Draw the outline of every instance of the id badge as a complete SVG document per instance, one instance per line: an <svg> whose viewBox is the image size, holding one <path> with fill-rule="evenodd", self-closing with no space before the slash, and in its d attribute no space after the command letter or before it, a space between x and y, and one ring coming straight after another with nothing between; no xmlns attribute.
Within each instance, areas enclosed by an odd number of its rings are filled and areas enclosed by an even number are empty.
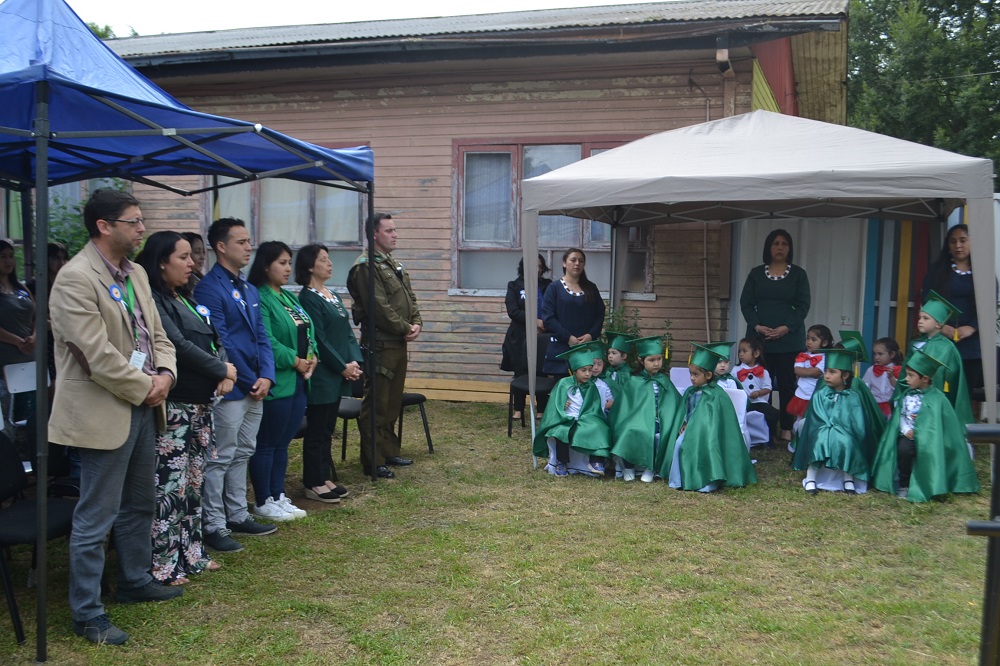
<svg viewBox="0 0 1000 666"><path fill-rule="evenodd" d="M138 369L143 370L146 361L147 354L138 350L133 350L129 360L129 365Z"/></svg>

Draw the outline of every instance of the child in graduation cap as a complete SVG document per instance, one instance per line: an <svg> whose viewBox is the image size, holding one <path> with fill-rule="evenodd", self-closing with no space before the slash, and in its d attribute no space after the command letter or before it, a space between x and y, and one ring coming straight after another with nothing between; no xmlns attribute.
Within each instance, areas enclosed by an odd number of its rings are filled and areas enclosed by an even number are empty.
<svg viewBox="0 0 1000 666"><path fill-rule="evenodd" d="M735 342L726 342L724 343L714 343L725 347L727 356L720 358L715 370L716 380L719 386L726 389L740 390L744 390L742 383L731 373L732 367L728 355L728 351Z"/></svg>
<svg viewBox="0 0 1000 666"><path fill-rule="evenodd" d="M641 369L621 386L611 416L611 430L613 434L613 456L624 481L633 481L638 470L641 474L641 481L652 482L661 464L666 442L678 429L683 412L681 397L664 371L665 358L663 340L661 335L633 340L634 348L640 359Z"/></svg>
<svg viewBox="0 0 1000 666"><path fill-rule="evenodd" d="M692 384L685 392L683 398L683 422L675 437L671 438L662 460L660 475L668 480L671 488L711 492L724 485L743 486L758 481L744 440L733 404L725 390L718 386L715 379L715 368L723 355L706 347L692 343L695 348L689 364L689 371Z"/></svg>
<svg viewBox="0 0 1000 666"><path fill-rule="evenodd" d="M570 473L602 477L605 470L604 461L610 456L609 443L609 430L599 389L591 380L595 350L594 342L574 346L556 357L569 363L570 375L561 379L551 391L549 401L533 443L534 455L549 458L546 470L557 476L565 476Z"/></svg>
<svg viewBox="0 0 1000 666"><path fill-rule="evenodd" d="M605 373L607 372L606 353L606 345L600 341L594 341L591 343L593 350L593 365L591 373L591 381L598 387L601 397L601 401L606 418L614 402L614 395L613 391L605 380Z"/></svg>
<svg viewBox="0 0 1000 666"><path fill-rule="evenodd" d="M956 307L931 289L918 315L917 328L920 335L911 342L906 359L916 350L920 350L929 356L941 362L942 370L934 374L933 384L946 396L953 407L960 422L964 425L976 422L973 413L960 353L953 342L940 332L942 327L953 317L961 313ZM897 383L893 398L893 403L909 388L904 376Z"/></svg>
<svg viewBox="0 0 1000 666"><path fill-rule="evenodd" d="M965 436L965 426L957 416L949 401L936 386L935 376L947 370L940 361L921 350L913 350L904 361L906 387L894 403L894 411L879 442L871 470L872 484L878 489L915 502L921 502L950 493L974 493L979 491L979 484Z"/></svg>
<svg viewBox="0 0 1000 666"><path fill-rule="evenodd" d="M803 487L807 493L814 495L818 492L820 471L827 470L822 485L824 489L853 494L866 491L866 485L859 486L869 478L870 456L877 440L871 431L858 393L851 390L852 383L856 384L854 371L855 353L845 349L826 349L823 383L812 395L801 431L796 435L793 469L806 471ZM881 423L881 413L873 403L877 421Z"/></svg>
<svg viewBox="0 0 1000 666"><path fill-rule="evenodd" d="M632 371L628 361L629 355L633 353L633 343L637 336L607 330L604 335L607 339L607 369L602 373L602 377L614 393L619 388L629 381Z"/></svg>

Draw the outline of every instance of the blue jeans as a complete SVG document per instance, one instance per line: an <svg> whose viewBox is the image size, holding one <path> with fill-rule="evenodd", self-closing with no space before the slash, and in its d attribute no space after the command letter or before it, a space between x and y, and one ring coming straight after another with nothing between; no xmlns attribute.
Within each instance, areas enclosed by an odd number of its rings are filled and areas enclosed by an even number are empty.
<svg viewBox="0 0 1000 666"><path fill-rule="evenodd" d="M152 562L150 533L155 509L155 445L156 427L153 409L145 406L133 407L128 439L118 448L113 450L79 449L81 462L80 497L74 513L70 544L70 565L69 598L73 620L86 621L105 613L101 598L101 581L105 563L105 539L113 526L118 559L118 589L140 588L153 580L149 573Z"/></svg>
<svg viewBox="0 0 1000 666"><path fill-rule="evenodd" d="M256 450L249 462L249 471L257 506L262 506L269 497L276 499L283 493L288 461L288 450L290 442L300 428L306 409L307 399L304 381L297 377L296 392L290 397L264 401L263 414L258 433Z"/></svg>

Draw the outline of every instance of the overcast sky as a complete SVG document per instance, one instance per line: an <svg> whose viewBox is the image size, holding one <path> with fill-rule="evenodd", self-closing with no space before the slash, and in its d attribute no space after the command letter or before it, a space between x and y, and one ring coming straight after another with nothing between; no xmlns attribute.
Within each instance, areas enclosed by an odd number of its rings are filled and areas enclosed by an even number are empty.
<svg viewBox="0 0 1000 666"><path fill-rule="evenodd" d="M644 0L628 2L592 0L484 0L473 2L455 0L426 0L419 2L396 0L371 0L359 2L335 2L328 0L172 0L165 2L152 2L148 0L66 0L83 21L111 26L118 37L129 36L133 28L140 35L205 31L249 27L351 22L398 18L418 18L585 6L641 4Z"/></svg>

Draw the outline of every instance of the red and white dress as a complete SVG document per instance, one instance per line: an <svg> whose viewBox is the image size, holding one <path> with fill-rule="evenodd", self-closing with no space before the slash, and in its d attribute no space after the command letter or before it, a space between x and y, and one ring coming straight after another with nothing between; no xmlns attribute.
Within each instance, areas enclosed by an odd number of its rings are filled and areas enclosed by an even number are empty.
<svg viewBox="0 0 1000 666"><path fill-rule="evenodd" d="M804 416L811 398L818 382L821 377L806 377L798 376L795 394L788 403L786 411L800 418ZM806 368L816 368L822 373L825 369L825 354L819 354L812 355L808 352L802 352L796 356L795 367Z"/></svg>
<svg viewBox="0 0 1000 666"><path fill-rule="evenodd" d="M863 378L864 383L868 386L879 406L888 419L892 414L891 398L894 392L894 388L890 380L890 375L898 380L902 367L891 363L885 366L874 365L867 370Z"/></svg>

